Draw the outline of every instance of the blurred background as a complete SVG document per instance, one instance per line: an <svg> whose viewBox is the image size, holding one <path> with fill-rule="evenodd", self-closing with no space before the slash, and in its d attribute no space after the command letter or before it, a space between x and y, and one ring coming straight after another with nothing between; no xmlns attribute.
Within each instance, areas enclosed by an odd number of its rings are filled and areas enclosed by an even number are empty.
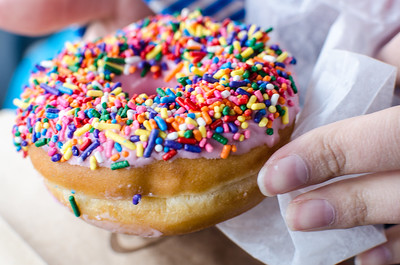
<svg viewBox="0 0 400 265"><path fill-rule="evenodd" d="M35 65L37 63L43 60L53 58L61 49L66 41L74 41L82 36L84 32L84 28L74 26L53 34L37 37L32 37L16 35L11 33L0 30L0 109L12 109L16 107L12 104L13 99L19 96L22 91L23 86L28 84L29 74Z"/></svg>

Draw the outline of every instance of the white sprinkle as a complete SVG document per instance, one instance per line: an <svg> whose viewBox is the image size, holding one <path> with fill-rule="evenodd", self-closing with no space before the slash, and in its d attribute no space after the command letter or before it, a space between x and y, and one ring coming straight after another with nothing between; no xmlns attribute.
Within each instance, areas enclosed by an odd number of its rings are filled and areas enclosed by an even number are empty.
<svg viewBox="0 0 400 265"><path fill-rule="evenodd" d="M163 146L159 144L158 143L155 147L155 151L158 152L164 151L163 150Z"/></svg>
<svg viewBox="0 0 400 265"><path fill-rule="evenodd" d="M103 163L104 161L104 160L101 153L99 151L95 151L94 154L95 157L98 163Z"/></svg>
<svg viewBox="0 0 400 265"><path fill-rule="evenodd" d="M131 109L130 108L127 112L127 118L131 120L132 118L133 120L134 113L135 112Z"/></svg>
<svg viewBox="0 0 400 265"><path fill-rule="evenodd" d="M116 106L112 106L111 108L111 112L116 113L118 110Z"/></svg>
<svg viewBox="0 0 400 265"><path fill-rule="evenodd" d="M198 119L196 120L199 126L206 126L206 123L205 121L202 117L198 117L200 118L196 118Z"/></svg>
<svg viewBox="0 0 400 265"><path fill-rule="evenodd" d="M266 86L267 90L271 90L274 89L274 85L270 83L269 82Z"/></svg>
<svg viewBox="0 0 400 265"><path fill-rule="evenodd" d="M54 63L50 60L45 60L40 63L41 66L46 68L50 68L54 66Z"/></svg>
<svg viewBox="0 0 400 265"><path fill-rule="evenodd" d="M171 132L173 133L169 133L166 138L169 140L176 140L178 137L178 133L176 132Z"/></svg>
<svg viewBox="0 0 400 265"><path fill-rule="evenodd" d="M241 76L239 75L237 75L233 77L233 81L237 81L241 80Z"/></svg>
<svg viewBox="0 0 400 265"><path fill-rule="evenodd" d="M262 58L266 61L271 62L275 62L276 60L277 59L273 56L269 55L266 55Z"/></svg>
<svg viewBox="0 0 400 265"><path fill-rule="evenodd" d="M231 95L229 91L227 90L225 90L221 92L221 96L224 98L227 98Z"/></svg>
<svg viewBox="0 0 400 265"><path fill-rule="evenodd" d="M125 58L125 63L127 64L131 64L129 65L137 63L141 61L141 58L138 56L131 56L133 57L129 57Z"/></svg>
<svg viewBox="0 0 400 265"><path fill-rule="evenodd" d="M271 97L271 105L275 106L277 103L279 98L279 94L273 94Z"/></svg>
<svg viewBox="0 0 400 265"><path fill-rule="evenodd" d="M183 131L187 130L187 125L184 123L179 125L179 130L181 131Z"/></svg>

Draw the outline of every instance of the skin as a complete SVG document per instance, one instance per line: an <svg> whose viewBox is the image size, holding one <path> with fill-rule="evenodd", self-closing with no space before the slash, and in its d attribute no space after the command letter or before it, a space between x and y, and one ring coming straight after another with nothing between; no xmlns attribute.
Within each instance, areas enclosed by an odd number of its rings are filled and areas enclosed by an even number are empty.
<svg viewBox="0 0 400 265"><path fill-rule="evenodd" d="M266 163L259 176L259 186L265 195L273 196L318 183L346 174L375 172L361 177L337 182L301 195L293 200L287 209L287 223L292 230L314 230L344 228L370 224L393 223L400 223L400 147L400 137L398 137L400 128L400 107L394 107L383 111L342 121L315 129L291 142L276 152ZM15 33L34 36L53 32L71 24L90 24L85 37L90 39L124 26L152 13L142 0L39 0L35 1L17 0L0 0L0 28ZM400 262L400 225L387 229L388 242L380 246L359 255L356 259L357 264L392 264ZM400 68L400 52L395 48L400 47L400 34L398 34L377 53L377 58ZM396 82L400 85L400 73Z"/></svg>

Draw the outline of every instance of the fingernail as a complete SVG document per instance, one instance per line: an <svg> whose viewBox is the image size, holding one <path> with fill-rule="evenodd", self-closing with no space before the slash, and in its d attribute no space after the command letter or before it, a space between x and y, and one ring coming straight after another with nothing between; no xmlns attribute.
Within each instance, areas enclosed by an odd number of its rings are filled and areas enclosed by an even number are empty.
<svg viewBox="0 0 400 265"><path fill-rule="evenodd" d="M379 265L388 264L390 263L392 259L392 255L390 251L387 247L383 246L380 246L361 254L360 255L356 257L355 262L356 265Z"/></svg>
<svg viewBox="0 0 400 265"><path fill-rule="evenodd" d="M266 196L273 196L278 194L287 192L295 189L303 185L307 182L308 178L308 171L305 163L302 158L296 155L291 155L273 162L263 167L259 173L258 178L258 184L261 192Z"/></svg>
<svg viewBox="0 0 400 265"><path fill-rule="evenodd" d="M327 200L319 199L314 200L310 200L297 202L292 202L289 206L286 213L286 222L290 229L295 230L308 230L327 227L331 225L334 221L335 216L335 212L333 207Z"/></svg>

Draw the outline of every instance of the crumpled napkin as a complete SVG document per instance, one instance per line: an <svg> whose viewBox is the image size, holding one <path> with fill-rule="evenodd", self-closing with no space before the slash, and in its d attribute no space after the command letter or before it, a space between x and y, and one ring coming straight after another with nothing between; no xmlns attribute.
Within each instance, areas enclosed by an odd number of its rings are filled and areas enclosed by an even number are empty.
<svg viewBox="0 0 400 265"><path fill-rule="evenodd" d="M249 21L267 27L271 25L276 29L273 38L280 40L281 47L288 50L297 58L299 63L294 69L301 91L301 103L305 102L296 124L293 139L312 129L335 121L376 111L391 106L396 73L396 68L371 58L382 43L393 35L400 23L394 10L400 10L400 2L390 1L347 1L267 1L249 0L247 6ZM287 205L296 195L319 186L315 186L273 198L267 198L258 206L240 216L227 221L218 226L224 233L245 250L259 260L271 265L288 264L335 264L381 243L386 240L379 226L366 226L347 229L313 232L294 232L289 230L285 224L284 217ZM331 181L337 181L350 176L345 176Z"/></svg>

